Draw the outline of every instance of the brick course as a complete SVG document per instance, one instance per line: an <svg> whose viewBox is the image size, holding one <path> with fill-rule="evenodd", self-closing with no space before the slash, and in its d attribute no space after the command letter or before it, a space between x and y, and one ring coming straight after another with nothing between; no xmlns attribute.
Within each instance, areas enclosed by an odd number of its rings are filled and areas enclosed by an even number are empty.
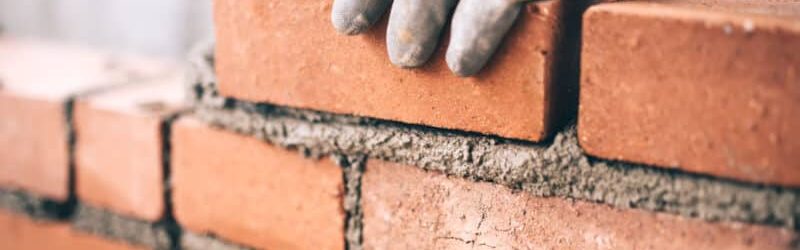
<svg viewBox="0 0 800 250"><path fill-rule="evenodd" d="M581 145L590 154L605 158L643 163L752 182L793 186L800 186L800 166L795 158L800 147L800 134L796 129L800 124L800 76L800 25L792 19L731 11L714 11L695 5L667 5L648 3L615 3L595 6L586 13L584 24L579 131Z"/></svg>
<svg viewBox="0 0 800 250"><path fill-rule="evenodd" d="M212 233L224 239L243 245L269 249L344 249L344 223L345 219L342 200L344 193L342 169L329 160L304 159L300 154L271 146L253 138L215 129L190 118L182 118L173 127L173 175L175 215L179 223L189 230L200 233Z"/></svg>

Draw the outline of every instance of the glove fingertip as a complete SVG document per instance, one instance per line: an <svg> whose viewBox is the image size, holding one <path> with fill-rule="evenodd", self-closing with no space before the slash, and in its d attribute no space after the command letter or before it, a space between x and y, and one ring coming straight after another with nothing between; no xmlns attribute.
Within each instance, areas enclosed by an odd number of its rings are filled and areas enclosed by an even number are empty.
<svg viewBox="0 0 800 250"><path fill-rule="evenodd" d="M333 14L332 21L334 27L338 33L346 35L355 35L360 34L367 30L371 23L364 14L360 14L353 17L349 17L346 15L341 15Z"/></svg>
<svg viewBox="0 0 800 250"><path fill-rule="evenodd" d="M479 63L486 60L472 60L464 53L456 52L452 51L448 51L446 58L446 62L449 68L456 76L463 77L467 77L472 76L478 73L482 68L484 63Z"/></svg>

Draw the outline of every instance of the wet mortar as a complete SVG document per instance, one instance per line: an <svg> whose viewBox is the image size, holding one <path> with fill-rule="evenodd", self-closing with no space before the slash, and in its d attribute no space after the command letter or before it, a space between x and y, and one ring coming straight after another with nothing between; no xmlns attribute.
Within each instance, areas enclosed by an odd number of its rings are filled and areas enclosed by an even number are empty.
<svg viewBox="0 0 800 250"><path fill-rule="evenodd" d="M735 221L795 228L800 211L799 189L746 183L635 164L597 159L587 156L578 144L574 126L566 126L549 142L537 144L392 122L292 108L244 102L220 97L216 89L212 57L206 48L193 61L193 72L190 76L190 83L196 108L195 116L215 126L252 136L273 144L292 149L297 149L311 156L335 154L366 157L406 164L472 180L492 182L543 197L560 197L594 202L622 208L635 208L715 221Z"/></svg>

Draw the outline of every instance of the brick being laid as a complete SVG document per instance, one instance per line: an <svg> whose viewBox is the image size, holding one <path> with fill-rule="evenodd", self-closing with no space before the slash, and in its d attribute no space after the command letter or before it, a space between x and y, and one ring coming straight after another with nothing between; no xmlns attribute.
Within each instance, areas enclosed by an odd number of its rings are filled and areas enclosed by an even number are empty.
<svg viewBox="0 0 800 250"><path fill-rule="evenodd" d="M597 5L587 11L584 20L581 84L578 130L581 145L588 154L603 158L648 164L748 182L800 187L800 165L796 159L800 147L800 54L800 4L789 1L712 1L709 5L678 1L657 1L653 2L628 2Z"/></svg>
<svg viewBox="0 0 800 250"><path fill-rule="evenodd" d="M111 54L74 47L1 37L0 42L0 122L0 187L11 189L23 189L44 197L63 202L68 196L70 153L72 132L68 122L71 118L72 102L76 96L157 74L161 71L162 66L141 58Z"/></svg>
<svg viewBox="0 0 800 250"><path fill-rule="evenodd" d="M444 61L446 44L442 44L428 64L421 68L410 70L392 66L387 56L385 41L386 20L382 21L364 35L352 37L337 34L330 22L331 1L303 0L299 1L215 0L215 23L217 32L216 65L222 95L237 99L391 120L400 122L476 132L518 139L538 141L550 135L567 114L572 114L576 92L571 80L558 78L559 70L572 61L576 39L565 40L568 25L575 31L580 10L586 1L565 1L559 0L537 1L526 5L516 24L494 57L492 64L476 77L461 78L451 74Z"/></svg>

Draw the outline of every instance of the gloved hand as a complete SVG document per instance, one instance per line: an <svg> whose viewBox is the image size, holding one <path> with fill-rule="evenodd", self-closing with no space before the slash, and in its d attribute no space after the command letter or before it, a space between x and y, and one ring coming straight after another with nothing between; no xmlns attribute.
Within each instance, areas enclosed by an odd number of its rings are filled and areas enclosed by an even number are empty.
<svg viewBox="0 0 800 250"><path fill-rule="evenodd" d="M468 76L476 74L486 63L498 46L518 15L523 3L530 0L395 0L391 10L387 34L387 46L390 59L393 64L402 67L417 67L425 63L435 50L442 30L451 12L455 9L452 19L450 41L446 56L448 67L458 76ZM378 20L392 2L391 0L334 0L332 12L332 23L338 32L349 35L355 35L363 32Z"/></svg>

